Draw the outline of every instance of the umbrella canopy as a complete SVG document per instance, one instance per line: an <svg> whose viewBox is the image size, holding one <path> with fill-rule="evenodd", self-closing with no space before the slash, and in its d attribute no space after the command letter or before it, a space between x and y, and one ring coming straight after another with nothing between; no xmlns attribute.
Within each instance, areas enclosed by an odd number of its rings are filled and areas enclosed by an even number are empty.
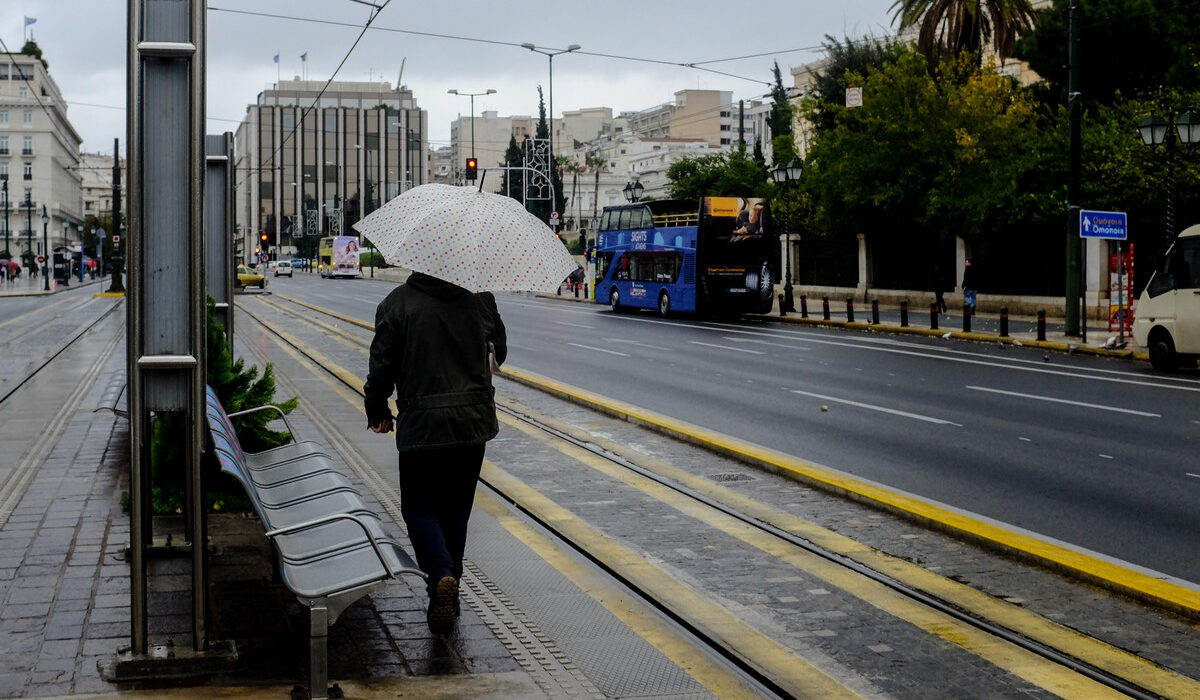
<svg viewBox="0 0 1200 700"><path fill-rule="evenodd" d="M408 190L355 224L353 228L372 242L388 263L430 275L473 291L554 291L577 265L562 243L546 225L524 209L521 203L511 198L466 187L437 184L426 184Z"/></svg>

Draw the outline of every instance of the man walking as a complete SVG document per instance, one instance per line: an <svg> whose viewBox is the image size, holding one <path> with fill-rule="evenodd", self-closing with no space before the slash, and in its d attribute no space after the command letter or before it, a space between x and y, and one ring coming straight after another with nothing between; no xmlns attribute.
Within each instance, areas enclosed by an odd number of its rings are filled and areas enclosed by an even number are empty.
<svg viewBox="0 0 1200 700"><path fill-rule="evenodd" d="M416 271L378 305L364 395L369 428L377 434L396 430L402 512L420 569L428 575L427 624L436 635L449 633L459 613L458 588L462 573L467 527L486 442L498 434L491 374L490 355L498 366L506 357L506 331L491 293L476 293ZM387 401L395 392L397 413L393 420Z"/></svg>
<svg viewBox="0 0 1200 700"><path fill-rule="evenodd" d="M964 314L970 313L973 316L975 312L977 299L977 290L976 273L971 259L967 258L964 262L964 270L962 279L962 283L964 303Z"/></svg>

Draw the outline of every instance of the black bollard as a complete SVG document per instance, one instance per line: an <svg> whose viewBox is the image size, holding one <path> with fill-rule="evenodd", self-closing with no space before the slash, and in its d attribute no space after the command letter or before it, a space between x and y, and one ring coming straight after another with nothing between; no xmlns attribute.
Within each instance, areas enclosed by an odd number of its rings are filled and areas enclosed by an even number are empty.
<svg viewBox="0 0 1200 700"><path fill-rule="evenodd" d="M854 307L852 298L846 298L846 303L847 323L855 323L854 314Z"/></svg>
<svg viewBox="0 0 1200 700"><path fill-rule="evenodd" d="M829 321L831 317L830 312L829 298L826 296L822 297L823 313L823 320Z"/></svg>
<svg viewBox="0 0 1200 700"><path fill-rule="evenodd" d="M1046 314L1045 310L1039 310L1037 313L1037 340L1042 341L1046 341Z"/></svg>
<svg viewBox="0 0 1200 700"><path fill-rule="evenodd" d="M971 317L973 314L973 307L964 305L963 314L963 332L967 333L971 332Z"/></svg>
<svg viewBox="0 0 1200 700"><path fill-rule="evenodd" d="M574 296L578 299L580 295L582 284L580 283L573 284L574 290Z"/></svg>
<svg viewBox="0 0 1200 700"><path fill-rule="evenodd" d="M785 298L782 293L777 296L778 304L779 316L782 317L786 316L786 311L784 306L785 302Z"/></svg>
<svg viewBox="0 0 1200 700"><path fill-rule="evenodd" d="M1008 310L1006 306L1002 306L1000 309L1000 330L999 332L1000 336L1005 337L1009 336L1009 329Z"/></svg>
<svg viewBox="0 0 1200 700"><path fill-rule="evenodd" d="M908 327L908 300L906 299L900 302L900 323L901 327Z"/></svg>
<svg viewBox="0 0 1200 700"><path fill-rule="evenodd" d="M807 319L808 317L807 299L805 295L801 295L800 302L801 300L801 317Z"/></svg>
<svg viewBox="0 0 1200 700"><path fill-rule="evenodd" d="M872 299L871 304L871 308L872 324L877 326L880 322L879 315L879 304L878 299Z"/></svg>
<svg viewBox="0 0 1200 700"><path fill-rule="evenodd" d="M931 303L930 308L930 328L933 330L939 330L939 306L935 303Z"/></svg>
<svg viewBox="0 0 1200 700"><path fill-rule="evenodd" d="M589 296L589 287L586 281L582 283L583 289L583 298L588 300Z"/></svg>

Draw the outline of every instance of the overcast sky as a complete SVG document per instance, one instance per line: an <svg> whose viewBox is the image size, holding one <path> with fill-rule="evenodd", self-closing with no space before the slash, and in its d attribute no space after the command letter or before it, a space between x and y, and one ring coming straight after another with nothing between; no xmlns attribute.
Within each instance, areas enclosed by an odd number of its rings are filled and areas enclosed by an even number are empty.
<svg viewBox="0 0 1200 700"><path fill-rule="evenodd" d="M674 91L690 88L729 90L735 100L757 98L770 89L772 61L777 60L790 86L789 68L818 59L824 35L854 38L893 35L891 0L778 0L737 3L726 0L632 0L533 2L526 0L390 0L360 42L354 47L371 8L352 0L208 0L208 134L234 130L257 95L280 79L289 81L305 69L300 56L306 53L309 80L326 80L346 58L336 77L342 80L385 80L395 85L401 71L419 106L428 111L431 146L448 145L451 120L470 113L470 99L447 94L447 90L498 93L474 99L475 114L494 110L503 115L537 115L537 85L548 91L549 58L519 47L525 41L553 51L578 43L582 50L554 58L554 113L588 107L611 107L615 112L644 109L674 100ZM3 0L0 4L0 38L11 52L19 51L29 31L38 42L88 152L111 151L114 136L125 142L127 0ZM678 64L702 64L703 70ZM25 17L37 20L26 28Z"/></svg>

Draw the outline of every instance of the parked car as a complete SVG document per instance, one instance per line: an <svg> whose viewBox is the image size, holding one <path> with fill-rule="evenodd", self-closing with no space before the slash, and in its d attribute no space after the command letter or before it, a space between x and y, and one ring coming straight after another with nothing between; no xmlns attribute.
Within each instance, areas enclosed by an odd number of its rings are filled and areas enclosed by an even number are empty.
<svg viewBox="0 0 1200 700"><path fill-rule="evenodd" d="M277 277L284 275L289 277L293 277L293 264L289 261L279 261L274 268L274 276Z"/></svg>
<svg viewBox="0 0 1200 700"><path fill-rule="evenodd" d="M236 287L243 289L248 287L255 286L265 290L267 281L264 275L252 269L246 265L237 265L237 280Z"/></svg>
<svg viewBox="0 0 1200 700"><path fill-rule="evenodd" d="M1158 370L1172 370L1185 364L1192 367L1200 356L1200 225L1193 225L1182 231L1166 254L1159 268L1154 271L1137 302L1134 315L1133 332L1136 345L1147 349L1151 363Z"/></svg>

